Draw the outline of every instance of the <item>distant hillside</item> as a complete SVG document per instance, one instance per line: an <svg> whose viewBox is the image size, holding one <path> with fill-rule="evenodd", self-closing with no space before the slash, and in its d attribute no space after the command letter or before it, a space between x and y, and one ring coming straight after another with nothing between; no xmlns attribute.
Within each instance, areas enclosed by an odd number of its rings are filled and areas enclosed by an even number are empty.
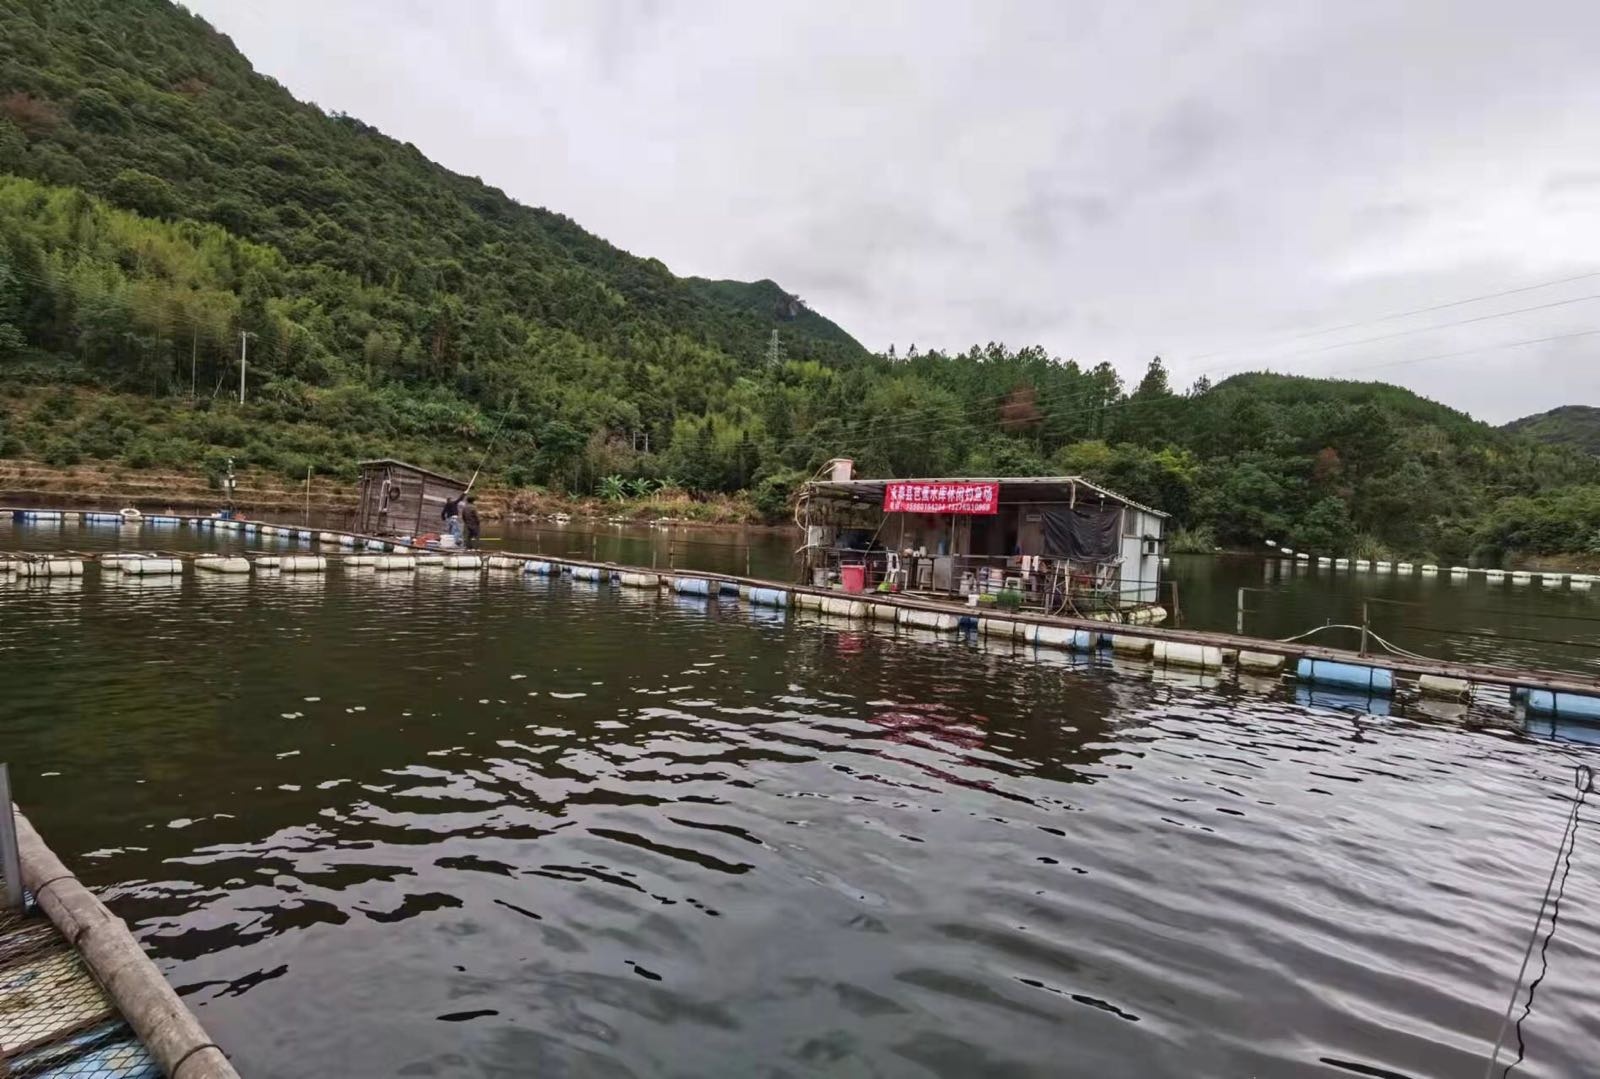
<svg viewBox="0 0 1600 1079"><path fill-rule="evenodd" d="M1580 405L1570 405L1516 420L1504 425L1503 430L1528 436L1548 444L1569 446L1591 454L1600 455L1600 408Z"/></svg>
<svg viewBox="0 0 1600 1079"><path fill-rule="evenodd" d="M0 388L77 382L157 398L217 397L236 375L241 334L248 334L252 395L283 421L323 428L327 437L285 436L257 444L269 467L342 467L343 456L391 444L450 459L505 421L502 443L526 479L591 485L599 468L648 472L671 464L629 461L635 445L666 451L681 420L714 412L738 375L763 369L775 329L786 358L837 367L865 360L867 352L837 325L796 303L775 282L707 282L676 277L659 261L629 254L553 211L521 205L478 179L455 174L359 120L297 101L203 20L160 0L0 1L0 171L10 176L0 201ZM142 441L166 465L196 460L217 443L177 417ZM24 452L44 453L43 430L13 420L9 440ZM128 453L117 440L97 436L94 450ZM73 454L57 439L55 456Z"/></svg>
<svg viewBox="0 0 1600 1079"><path fill-rule="evenodd" d="M789 326L809 339L830 342L848 349L860 349L859 344L841 327L811 309L798 297L788 293L773 281L765 279L754 283L692 277L685 279L693 292L727 308L746 312L758 319L771 320L775 328Z"/></svg>

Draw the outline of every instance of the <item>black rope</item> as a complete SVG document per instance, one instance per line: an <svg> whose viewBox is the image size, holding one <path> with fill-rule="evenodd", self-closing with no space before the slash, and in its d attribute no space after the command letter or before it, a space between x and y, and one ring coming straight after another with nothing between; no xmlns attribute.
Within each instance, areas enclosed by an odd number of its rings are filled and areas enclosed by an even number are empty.
<svg viewBox="0 0 1600 1079"><path fill-rule="evenodd" d="M180 1071L184 1064L192 1057L206 1049L215 1049L226 1058L226 1055L219 1046L211 1042L206 1042L193 1047L181 1057L174 1065L171 1071L172 1079L177 1079Z"/></svg>
<svg viewBox="0 0 1600 1079"><path fill-rule="evenodd" d="M1580 764L1575 770L1576 795L1571 812L1567 820L1550 875L1497 1038L1485 1072L1485 1079L1491 1079L1507 1032L1523 975L1526 970L1546 908L1554 895L1550 926L1541 946L1541 972L1529 986L1528 997L1523 1013L1516 1022L1519 1050L1516 1059L1509 1063L1501 1074L1504 1079L1515 1065L1525 1058L1525 1048L1522 1027L1531 1012L1536 989L1548 972L1547 950L1556 930L1560 903L1571 866L1571 857L1575 845L1581 809L1587 796L1594 788L1593 773L1588 765ZM1559 888L1556 880L1559 869Z"/></svg>

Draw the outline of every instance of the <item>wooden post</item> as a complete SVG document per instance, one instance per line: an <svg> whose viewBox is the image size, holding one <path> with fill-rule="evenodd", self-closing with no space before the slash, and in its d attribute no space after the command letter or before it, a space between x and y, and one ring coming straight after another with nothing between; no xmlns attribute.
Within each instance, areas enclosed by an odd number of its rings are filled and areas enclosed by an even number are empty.
<svg viewBox="0 0 1600 1079"><path fill-rule="evenodd" d="M745 575L748 579L751 575L751 548L749 535L747 531L745 538Z"/></svg>
<svg viewBox="0 0 1600 1079"><path fill-rule="evenodd" d="M1236 634L1244 635L1245 597L1245 589L1241 586L1237 592Z"/></svg>
<svg viewBox="0 0 1600 1079"><path fill-rule="evenodd" d="M1172 592L1173 614L1173 622L1174 628L1181 628L1181 607L1179 599L1179 587L1176 579L1169 582Z"/></svg>
<svg viewBox="0 0 1600 1079"><path fill-rule="evenodd" d="M598 535L596 532L591 532L591 561L597 561Z"/></svg>
<svg viewBox="0 0 1600 1079"><path fill-rule="evenodd" d="M1368 650L1369 622L1368 603L1364 598L1362 608L1362 619L1361 638L1359 652L1362 655L1366 655Z"/></svg>
<svg viewBox="0 0 1600 1079"><path fill-rule="evenodd" d="M4 887L0 899L0 910L21 911L24 905L23 887L18 849L16 820L13 810L8 765L0 762L0 887Z"/></svg>
<svg viewBox="0 0 1600 1079"><path fill-rule="evenodd" d="M668 558L669 569L675 568L675 535L669 535Z"/></svg>
<svg viewBox="0 0 1600 1079"><path fill-rule="evenodd" d="M312 471L312 466L308 465L306 481L305 511L304 520L306 525L309 526L309 516L311 485Z"/></svg>

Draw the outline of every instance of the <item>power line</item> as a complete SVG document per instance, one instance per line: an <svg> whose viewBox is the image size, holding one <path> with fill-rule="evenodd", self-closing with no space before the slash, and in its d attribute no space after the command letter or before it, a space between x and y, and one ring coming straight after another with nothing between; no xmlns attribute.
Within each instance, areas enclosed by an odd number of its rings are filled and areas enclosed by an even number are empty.
<svg viewBox="0 0 1600 1079"><path fill-rule="evenodd" d="M1188 362L1196 362L1232 352L1253 350L1257 348L1286 344L1296 341L1426 313L1458 307L1489 300L1600 277L1600 270L1501 291L1399 312L1298 333L1285 337L1250 345L1233 346L1190 357Z"/></svg>

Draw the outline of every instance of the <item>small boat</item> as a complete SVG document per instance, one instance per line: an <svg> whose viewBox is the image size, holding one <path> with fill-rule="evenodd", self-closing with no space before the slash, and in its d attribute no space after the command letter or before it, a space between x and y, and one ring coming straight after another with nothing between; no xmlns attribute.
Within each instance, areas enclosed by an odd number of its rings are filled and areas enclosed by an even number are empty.
<svg viewBox="0 0 1600 1079"><path fill-rule="evenodd" d="M139 509L131 507L125 507L119 511L122 518L126 521L137 521L143 519L143 514Z"/></svg>

